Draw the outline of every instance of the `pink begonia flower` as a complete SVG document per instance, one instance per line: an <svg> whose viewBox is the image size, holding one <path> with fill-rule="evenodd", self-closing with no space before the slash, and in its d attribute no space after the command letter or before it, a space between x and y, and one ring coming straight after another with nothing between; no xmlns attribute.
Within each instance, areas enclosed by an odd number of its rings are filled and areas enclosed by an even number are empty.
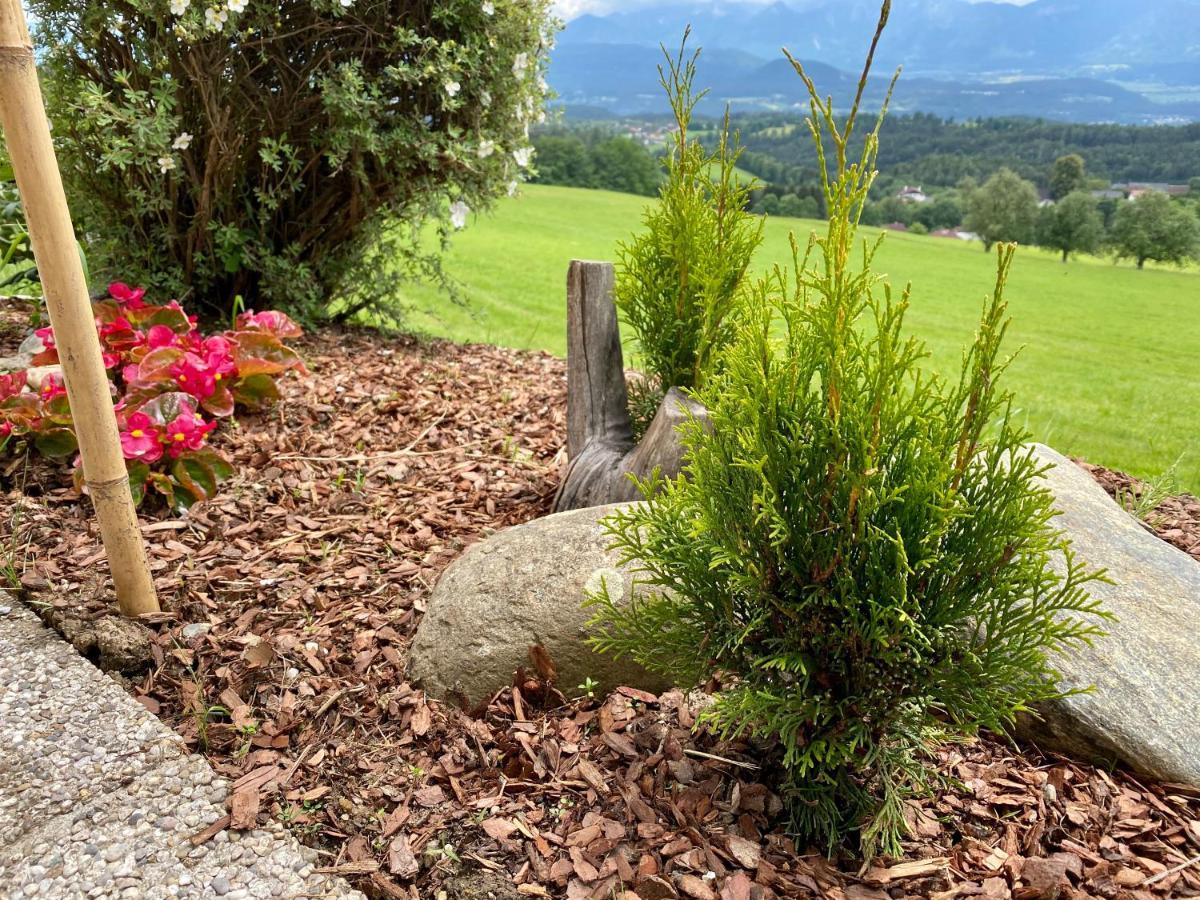
<svg viewBox="0 0 1200 900"><path fill-rule="evenodd" d="M176 341L176 334L172 329L164 325L159 324L151 327L146 334L146 343L152 349L156 349L173 346Z"/></svg>
<svg viewBox="0 0 1200 900"><path fill-rule="evenodd" d="M220 336L213 336L204 340L201 349L206 366L213 376L215 381L220 381L225 378L236 374L237 370L233 355L231 342Z"/></svg>
<svg viewBox="0 0 1200 900"><path fill-rule="evenodd" d="M137 412L128 417L125 430L120 435L122 450L126 459L135 459L152 464L163 456L163 446L160 440L161 431L145 413Z"/></svg>
<svg viewBox="0 0 1200 900"><path fill-rule="evenodd" d="M141 309L145 307L144 297L146 292L144 288L130 288L126 283L116 282L109 285L108 291L110 296L123 306L130 309Z"/></svg>
<svg viewBox="0 0 1200 900"><path fill-rule="evenodd" d="M204 359L193 353L189 352L170 368L170 372L181 390L202 401L212 396L216 389L216 379Z"/></svg>
<svg viewBox="0 0 1200 900"><path fill-rule="evenodd" d="M286 314L275 311L267 311L260 313L249 311L237 318L237 328L242 329L250 329L268 332L280 337L299 337L303 332Z"/></svg>
<svg viewBox="0 0 1200 900"><path fill-rule="evenodd" d="M42 384L39 392L43 401L47 402L58 396L65 394L66 390L62 376L54 373L47 375Z"/></svg>
<svg viewBox="0 0 1200 900"><path fill-rule="evenodd" d="M55 348L55 341L52 327L48 326L37 330L34 333L41 341L45 349L48 350Z"/></svg>
<svg viewBox="0 0 1200 900"><path fill-rule="evenodd" d="M164 440L167 445L169 454L173 459L190 450L195 451L203 447L207 434L217 427L215 422L205 423L201 414L185 410L165 428Z"/></svg>

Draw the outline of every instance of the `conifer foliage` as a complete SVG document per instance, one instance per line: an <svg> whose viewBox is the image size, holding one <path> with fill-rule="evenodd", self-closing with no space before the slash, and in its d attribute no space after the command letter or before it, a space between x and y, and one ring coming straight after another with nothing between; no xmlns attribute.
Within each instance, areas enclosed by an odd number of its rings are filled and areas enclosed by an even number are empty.
<svg viewBox="0 0 1200 900"><path fill-rule="evenodd" d="M747 211L752 184L739 179L737 163L742 151L730 133L727 115L714 150L707 149L689 132L693 111L706 92L694 91L697 54L686 56L687 35L675 58L666 53L666 68L660 67L660 80L670 102L676 123L659 200L644 216L645 230L618 248L616 303L624 322L635 331L647 373L662 390L671 387L690 389L700 387L720 350L730 342L751 258L762 241L763 220Z"/></svg>
<svg viewBox="0 0 1200 900"><path fill-rule="evenodd" d="M1004 290L1015 248L999 247L996 285L956 380L943 380L926 371L924 345L904 332L910 291L894 292L870 268L879 242L856 245L857 224L875 171L879 125L869 132L859 159L846 158L871 58L867 58L858 97L845 120L836 118L798 62L792 63L812 94L810 128L821 154L829 226L803 248L793 239L793 268L758 281L738 332L715 374L696 393L711 415L711 428L694 421L684 427L689 456L683 477L643 483L646 501L615 513L607 522L615 547L642 570L633 604L617 605L603 587L593 597L595 647L628 656L686 686L718 674L722 688L706 715L707 725L725 736L750 736L777 748L794 831L803 838L834 843L856 835L865 854L898 853L905 799L937 784L927 751L936 740L1009 726L1017 712L1061 693L1049 654L1099 636L1105 615L1086 592L1092 573L1054 528L1052 496L1037 478L1041 469L998 381L1006 365L999 352L1007 323Z"/></svg>

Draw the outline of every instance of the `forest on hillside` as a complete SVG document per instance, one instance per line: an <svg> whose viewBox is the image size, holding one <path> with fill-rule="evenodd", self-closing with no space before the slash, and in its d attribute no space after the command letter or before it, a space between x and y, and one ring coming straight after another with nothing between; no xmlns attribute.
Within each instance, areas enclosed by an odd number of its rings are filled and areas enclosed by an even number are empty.
<svg viewBox="0 0 1200 900"><path fill-rule="evenodd" d="M1200 175L1200 124L1177 126L1129 126L1105 124L1077 124L1018 118L984 119L956 122L925 114L890 116L883 124L879 162L881 188L900 181L931 187L953 187L966 177L981 180L1006 167L1045 188L1046 172L1057 157L1074 153L1084 158L1090 176L1104 182L1132 181L1185 183ZM771 185L812 182L818 162L799 113L791 112L738 116L733 119L746 150L740 165Z"/></svg>

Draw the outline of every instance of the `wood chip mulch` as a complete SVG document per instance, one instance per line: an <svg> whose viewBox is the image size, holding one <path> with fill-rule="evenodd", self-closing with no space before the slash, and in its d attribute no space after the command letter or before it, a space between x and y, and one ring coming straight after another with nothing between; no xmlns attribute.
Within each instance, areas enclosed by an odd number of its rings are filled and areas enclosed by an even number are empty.
<svg viewBox="0 0 1200 900"><path fill-rule="evenodd" d="M721 743L694 725L702 694L652 695L630 689L570 702L527 672L476 717L429 700L405 679L406 648L437 574L466 546L500 528L547 513L562 460L566 371L561 361L543 355L332 331L307 338L302 348L313 375L285 383L285 401L268 416L244 419L219 440L239 471L219 497L184 518L148 513L144 529L166 613L150 624L150 670L125 681L133 694L235 782L228 827L242 830L275 818L323 854L324 865L377 898L591 898L727 900L804 897L867 900L908 897L1054 898L1200 896L1200 790L1152 783L987 738L939 750L939 766L954 786L908 809L913 836L904 858L863 863L792 844L767 760L743 743ZM28 602L78 633L112 618L100 541L63 468L16 459L3 470L2 537ZM1196 551L1200 509L1186 497L1173 524Z"/></svg>
<svg viewBox="0 0 1200 900"><path fill-rule="evenodd" d="M1139 514L1143 527L1194 558L1200 561L1200 499L1187 493L1159 498L1148 485L1124 473L1082 461L1076 463L1090 473L1114 500L1132 513ZM1140 511L1139 506L1150 508Z"/></svg>

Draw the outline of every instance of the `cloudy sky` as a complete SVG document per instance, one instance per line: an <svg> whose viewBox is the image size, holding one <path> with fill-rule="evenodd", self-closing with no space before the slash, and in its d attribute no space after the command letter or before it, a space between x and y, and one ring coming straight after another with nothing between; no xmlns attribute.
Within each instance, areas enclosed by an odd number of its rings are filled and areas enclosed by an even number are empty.
<svg viewBox="0 0 1200 900"><path fill-rule="evenodd" d="M558 14L566 20L585 13L605 14L618 9L628 9L633 6L649 6L662 5L675 0L556 0L555 7ZM731 5L735 2L744 2L766 4L776 0L713 0L723 5ZM968 0L968 2L1004 2L1024 5L1034 0Z"/></svg>

